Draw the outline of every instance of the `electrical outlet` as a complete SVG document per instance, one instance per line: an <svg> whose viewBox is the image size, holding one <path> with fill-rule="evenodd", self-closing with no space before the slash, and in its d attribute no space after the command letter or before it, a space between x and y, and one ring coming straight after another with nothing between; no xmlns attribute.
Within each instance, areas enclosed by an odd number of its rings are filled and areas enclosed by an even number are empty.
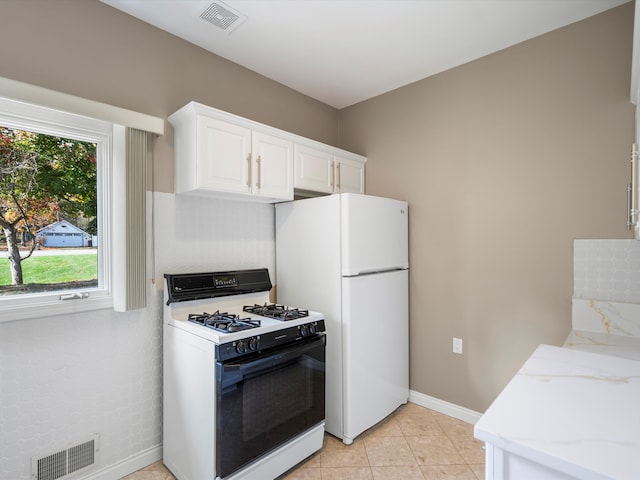
<svg viewBox="0 0 640 480"><path fill-rule="evenodd" d="M453 353L462 354L462 339L454 337L453 340Z"/></svg>

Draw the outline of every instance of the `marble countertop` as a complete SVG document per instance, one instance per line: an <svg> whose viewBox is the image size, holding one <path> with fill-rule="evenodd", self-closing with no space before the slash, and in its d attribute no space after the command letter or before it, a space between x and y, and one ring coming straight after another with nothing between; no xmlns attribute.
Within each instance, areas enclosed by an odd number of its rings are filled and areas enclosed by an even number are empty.
<svg viewBox="0 0 640 480"><path fill-rule="evenodd" d="M593 351L612 350L611 343L620 339L591 338L591 333L585 338L581 332L573 332L567 340L571 348L540 345L490 407L475 425L475 437L503 450L523 457L582 480L640 480L640 362L627 358L634 348L622 341L620 352L628 355L604 355Z"/></svg>
<svg viewBox="0 0 640 480"><path fill-rule="evenodd" d="M630 359L640 361L640 338L579 330L572 330L563 345L564 347L579 350L616 356Z"/></svg>

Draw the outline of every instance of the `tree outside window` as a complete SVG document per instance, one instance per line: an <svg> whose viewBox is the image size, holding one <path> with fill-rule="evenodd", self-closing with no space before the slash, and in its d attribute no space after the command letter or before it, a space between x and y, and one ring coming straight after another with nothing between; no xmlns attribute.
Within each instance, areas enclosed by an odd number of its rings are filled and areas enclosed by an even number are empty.
<svg viewBox="0 0 640 480"><path fill-rule="evenodd" d="M45 258L34 253L43 243L35 233L50 224L65 220L92 236L97 234L96 144L39 133L0 126L0 252L5 251L6 255L0 255L0 294L35 292L54 288L59 290L97 284L97 263L95 255L82 260L83 268L77 266L78 258L74 263L46 261L49 267L45 266ZM32 268L26 273L27 261ZM44 273L37 273L39 268L44 269Z"/></svg>

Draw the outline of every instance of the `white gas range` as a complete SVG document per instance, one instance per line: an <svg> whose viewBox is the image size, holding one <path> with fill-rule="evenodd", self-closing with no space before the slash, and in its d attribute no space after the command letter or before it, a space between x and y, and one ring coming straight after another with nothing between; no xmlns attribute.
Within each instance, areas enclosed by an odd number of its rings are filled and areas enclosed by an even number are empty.
<svg viewBox="0 0 640 480"><path fill-rule="evenodd" d="M275 478L321 448L324 434L325 382L325 328L322 313L269 303L269 292L272 287L267 269L166 275L163 345L164 354L163 461L179 480L227 479L232 480L266 480Z"/></svg>

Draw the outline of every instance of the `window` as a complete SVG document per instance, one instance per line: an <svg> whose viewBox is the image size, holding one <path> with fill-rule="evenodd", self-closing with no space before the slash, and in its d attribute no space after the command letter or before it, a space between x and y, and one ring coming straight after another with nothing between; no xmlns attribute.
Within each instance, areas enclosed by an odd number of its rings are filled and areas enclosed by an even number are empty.
<svg viewBox="0 0 640 480"><path fill-rule="evenodd" d="M80 98L0 77L0 125L94 144L96 148L97 240L96 252L97 282L93 287L50 292L26 293L19 295L0 296L0 322L41 317L113 307L117 312L144 307L146 301L145 238L145 224L146 166L152 134L162 135L164 131L164 119Z"/></svg>
<svg viewBox="0 0 640 480"><path fill-rule="evenodd" d="M68 290L98 286L97 251L89 237L97 235L97 171L98 151L95 143L12 128L0 125L0 251L7 253L4 259L0 254L0 296L40 292L53 289Z"/></svg>
<svg viewBox="0 0 640 480"><path fill-rule="evenodd" d="M76 218L89 232L65 218L59 218L50 225L42 225L38 232L32 232L37 236L30 245L42 248L49 243L52 248L64 246L84 246L85 234L97 237L97 245L91 248L90 254L95 262L95 278L87 282L56 282L52 290L44 291L30 283L28 278L24 278L24 288L17 290L0 289L0 309L3 319L15 319L75 311L111 307L113 303L111 253L113 249L113 207L112 196L114 189L112 182L113 172L113 151L114 137L119 131L111 123L9 100L0 99L0 126L24 136L24 132L48 140L66 139L69 143L68 149L78 145L94 149L88 155L95 155L95 165L93 191L95 198L95 212L86 211ZM19 262L24 266L34 258ZM62 214L68 214L70 209L63 209ZM4 240L9 242L5 231ZM92 228L90 222L96 222ZM89 170L86 175L92 174Z"/></svg>

